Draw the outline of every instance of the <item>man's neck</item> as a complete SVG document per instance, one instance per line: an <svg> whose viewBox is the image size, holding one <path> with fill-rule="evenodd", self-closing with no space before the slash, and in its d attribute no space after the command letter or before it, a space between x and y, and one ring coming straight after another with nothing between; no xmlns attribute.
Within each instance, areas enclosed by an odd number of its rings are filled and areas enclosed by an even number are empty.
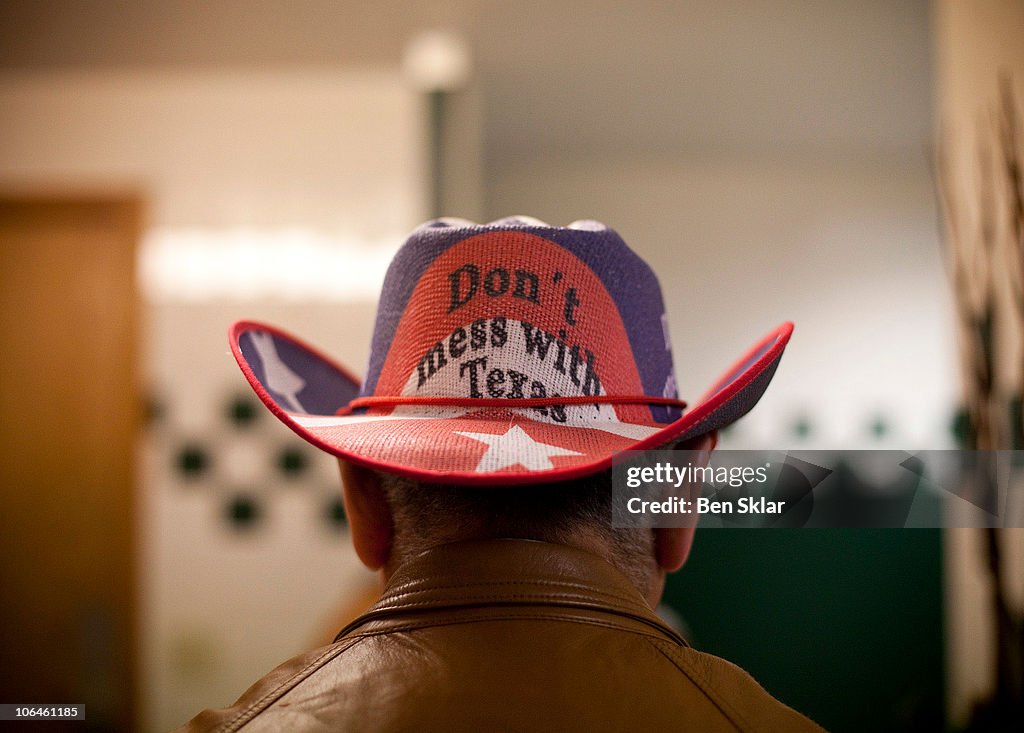
<svg viewBox="0 0 1024 733"><path fill-rule="evenodd" d="M590 531L579 531L568 534L551 543L568 546L599 557L628 578L641 594L652 609L658 606L663 592L665 581L665 572L659 568L652 555L649 559L623 558L622 553L608 543L600 534ZM410 555L393 549L389 560L379 572L381 587L386 587L391 578L401 565L411 559ZM439 540L421 547L415 555L443 545L466 541L493 539L500 538L472 537L460 537ZM503 538L550 542L551 540L539 538Z"/></svg>

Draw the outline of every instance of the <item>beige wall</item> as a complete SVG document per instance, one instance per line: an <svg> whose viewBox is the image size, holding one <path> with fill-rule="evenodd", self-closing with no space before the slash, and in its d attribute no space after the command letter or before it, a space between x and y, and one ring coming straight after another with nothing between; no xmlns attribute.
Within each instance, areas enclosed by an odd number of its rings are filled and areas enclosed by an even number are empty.
<svg viewBox="0 0 1024 733"><path fill-rule="evenodd" d="M423 147L420 100L403 82L396 69L180 69L14 70L0 74L0 184L21 186L59 181L70 186L132 185L151 197L150 220L154 226L222 228L236 226L275 228L301 226L375 237L403 237L410 222L421 218L425 199L421 183L426 163Z"/></svg>

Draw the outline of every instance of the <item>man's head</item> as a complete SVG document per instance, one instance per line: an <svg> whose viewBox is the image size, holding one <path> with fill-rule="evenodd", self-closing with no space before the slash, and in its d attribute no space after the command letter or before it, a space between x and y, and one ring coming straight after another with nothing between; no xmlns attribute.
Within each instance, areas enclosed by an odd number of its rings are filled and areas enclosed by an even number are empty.
<svg viewBox="0 0 1024 733"><path fill-rule="evenodd" d="M576 480L510 488L472 487L421 482L364 468L344 460L340 462L345 505L356 551L365 566L381 572L384 579L409 558L437 546L457 541L508 538L527 539L568 545L600 555L628 577L653 607L657 603L663 589L665 574L677 570L686 562L693 540L694 528L614 528L611 521L612 474L609 470ZM718 438L714 431L678 446L681 450L712 451Z"/></svg>

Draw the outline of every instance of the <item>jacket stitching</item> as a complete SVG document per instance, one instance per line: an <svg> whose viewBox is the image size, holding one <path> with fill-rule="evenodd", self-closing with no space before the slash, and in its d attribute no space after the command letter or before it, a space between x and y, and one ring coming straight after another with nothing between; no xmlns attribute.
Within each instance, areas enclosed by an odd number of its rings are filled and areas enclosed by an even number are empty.
<svg viewBox="0 0 1024 733"><path fill-rule="evenodd" d="M474 594L459 598L448 597L443 599L416 601L405 601L396 606L388 606L371 608L370 613L375 610L392 611L408 607L417 607L442 605L446 606L483 601L506 600L551 601L574 601L587 600L593 605L604 608L608 607L590 594L526 593L514 594ZM627 605L628 610L639 609L636 603Z"/></svg>
<svg viewBox="0 0 1024 733"><path fill-rule="evenodd" d="M344 639L357 639L384 635L392 633L435 627L494 620L544 620L586 624L616 630L665 641L664 635L652 630L630 628L625 624L595 619L590 619L568 614L536 613L524 614L481 614L440 617L417 622L407 622L403 624L393 624L384 629L364 631L347 635Z"/></svg>
<svg viewBox="0 0 1024 733"><path fill-rule="evenodd" d="M678 649L665 649L663 644L651 641L652 646L670 661L701 690L704 695L726 714L739 730L754 730L749 721L726 701L712 690L709 682L700 675L698 675L690 669L690 665L678 657Z"/></svg>
<svg viewBox="0 0 1024 733"><path fill-rule="evenodd" d="M452 590L464 588L521 585L540 585L579 589L591 593L633 604L637 601L635 597L629 597L604 591L591 585L562 581L540 580L508 580L504 581L484 581L447 585L432 585L428 588L420 590L404 590L423 581L410 582L395 587L394 592L387 592L382 597L380 602L384 603L405 596L440 590Z"/></svg>
<svg viewBox="0 0 1024 733"><path fill-rule="evenodd" d="M658 617L648 611L634 606L622 608L615 608L598 602L586 595L572 596L565 594L532 595L528 594L502 594L500 595L483 595L460 599L445 599L444 606L453 606L494 601L511 601L529 603L547 602L551 605L573 604L573 606L613 613L623 612L631 614L637 620L662 630L662 634L671 638L675 632L671 632ZM354 620L347 628L354 630L364 624L375 620L374 613L386 614L426 607L437 607L438 601L408 601L397 607L372 609L360 619Z"/></svg>
<svg viewBox="0 0 1024 733"><path fill-rule="evenodd" d="M253 720L258 713L262 712L267 704L274 702L330 660L357 644L360 639L353 639L349 644L338 644L316 658L303 668L252 703L232 719L227 721L217 729L227 733L236 731Z"/></svg>

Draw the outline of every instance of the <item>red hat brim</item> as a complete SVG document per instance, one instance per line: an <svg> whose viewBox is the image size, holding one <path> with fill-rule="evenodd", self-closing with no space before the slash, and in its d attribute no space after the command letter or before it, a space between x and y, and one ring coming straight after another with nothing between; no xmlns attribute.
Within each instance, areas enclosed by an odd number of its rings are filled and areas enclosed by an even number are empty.
<svg viewBox="0 0 1024 733"><path fill-rule="evenodd" d="M230 345L234 356L254 391L274 415L309 443L333 455L370 468L427 482L491 486L551 482L583 477L610 468L615 455L623 451L655 449L691 439L731 424L751 410L767 389L793 331L793 323L782 323L749 349L693 407L669 424L588 421L560 424L534 418L533 408L495 409L407 406L341 416L335 414L359 394L359 381L351 372L303 341L275 327L251 321L239 321L230 328ZM510 451L518 451L522 461L509 459Z"/></svg>

